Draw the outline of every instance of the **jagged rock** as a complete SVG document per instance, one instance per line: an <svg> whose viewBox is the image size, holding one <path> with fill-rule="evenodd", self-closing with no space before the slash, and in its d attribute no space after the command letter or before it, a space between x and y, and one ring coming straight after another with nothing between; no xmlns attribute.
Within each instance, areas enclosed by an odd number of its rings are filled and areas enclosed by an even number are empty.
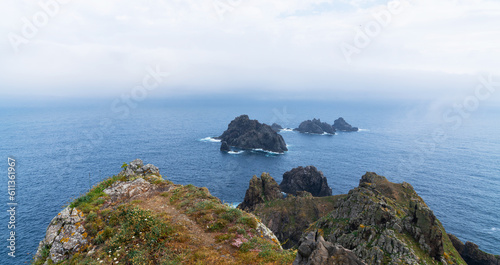
<svg viewBox="0 0 500 265"><path fill-rule="evenodd" d="M351 251L339 245L335 245L324 240L324 238L315 231L307 233L300 241L300 244L298 248L297 255L293 265L322 265L326 264L331 265L365 265L367 264L360 259Z"/></svg>
<svg viewBox="0 0 500 265"><path fill-rule="evenodd" d="M293 130L298 131L302 133L321 134L326 134L324 133L330 134L334 134L335 132L335 128L327 123L319 121L321 120L319 119L313 119L312 121L310 120L305 121L300 124L298 128L297 128Z"/></svg>
<svg viewBox="0 0 500 265"><path fill-rule="evenodd" d="M49 258L55 263L68 259L75 253L79 251L82 247L88 243L86 230L81 223L84 219L82 212L77 209L67 207L59 213L50 223L47 229L45 238L40 243L34 260L36 260L42 257L42 252L44 248L49 248Z"/></svg>
<svg viewBox="0 0 500 265"><path fill-rule="evenodd" d="M148 192L153 189L153 185L147 181L142 178L138 178L132 181L128 181L124 182L120 181L115 182L113 185L103 191L105 193L110 196L109 202L121 201L134 199L142 196L146 196Z"/></svg>
<svg viewBox="0 0 500 265"><path fill-rule="evenodd" d="M477 245L471 242L467 241L465 244L455 236L451 234L448 234L449 237L454 246L465 261L469 265L500 265L500 256L491 254L481 251Z"/></svg>
<svg viewBox="0 0 500 265"><path fill-rule="evenodd" d="M425 255L433 259L437 263L445 263L444 248L444 241L449 239L442 237L444 229L432 212L414 190L410 184L406 183L398 184L389 182L386 178L368 171L361 179L358 187L350 191L347 196L337 201L336 209L326 216L320 219L313 225L315 229L321 229L328 232L324 234L327 241L338 244L353 251L360 258L370 264L400 264L422 264L422 257L414 246L424 251ZM463 262L459 255L448 248L448 257L453 263Z"/></svg>
<svg viewBox="0 0 500 265"><path fill-rule="evenodd" d="M259 123L257 120L250 120L247 115L241 115L233 120L228 126L228 129L220 136L214 138L227 142L228 146L230 146L242 149L260 149L273 152L282 153L288 150L285 142L282 136L277 133L268 125Z"/></svg>
<svg viewBox="0 0 500 265"><path fill-rule="evenodd" d="M271 126L272 129L276 132L280 132L283 128L282 126L276 123L273 123Z"/></svg>
<svg viewBox="0 0 500 265"><path fill-rule="evenodd" d="M300 191L306 191L317 197L328 196L332 196L332 190L328 185L326 177L324 176L322 172L317 170L314 166L308 166L306 167L299 167L295 168L290 171L286 172L283 176L283 180L280 185L282 191L290 194L295 195Z"/></svg>
<svg viewBox="0 0 500 265"><path fill-rule="evenodd" d="M269 174L263 173L259 179L254 175L250 181L249 187L246 192L244 200L237 208L248 211L253 211L256 205L264 202L283 198L283 196L277 183Z"/></svg>
<svg viewBox="0 0 500 265"><path fill-rule="evenodd" d="M232 150L230 148L226 141L222 141L221 144L220 151L224 152L228 152Z"/></svg>
<svg viewBox="0 0 500 265"><path fill-rule="evenodd" d="M139 176L155 175L159 175L159 169L155 166L151 164L148 164L144 166L143 161L140 159L136 159L128 164L119 174L120 175L124 175L128 177Z"/></svg>
<svg viewBox="0 0 500 265"><path fill-rule="evenodd" d="M354 132L358 131L359 129L356 127L354 127L349 124L341 117L339 119L335 120L333 126L337 131Z"/></svg>

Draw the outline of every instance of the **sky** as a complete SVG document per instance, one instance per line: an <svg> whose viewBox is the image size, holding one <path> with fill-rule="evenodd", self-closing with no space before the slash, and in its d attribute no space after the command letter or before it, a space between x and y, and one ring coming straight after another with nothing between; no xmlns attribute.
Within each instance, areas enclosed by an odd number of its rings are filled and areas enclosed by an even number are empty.
<svg viewBox="0 0 500 265"><path fill-rule="evenodd" d="M66 99L116 98L125 95L156 98L229 95L244 96L260 99L333 99L338 100L361 99L425 99L459 100L481 95L480 100L500 100L500 0L421 0L399 1L359 0L154 0L139 1L119 0L1 0L0 5L0 94L4 97L24 97ZM496 84L489 88L481 80Z"/></svg>

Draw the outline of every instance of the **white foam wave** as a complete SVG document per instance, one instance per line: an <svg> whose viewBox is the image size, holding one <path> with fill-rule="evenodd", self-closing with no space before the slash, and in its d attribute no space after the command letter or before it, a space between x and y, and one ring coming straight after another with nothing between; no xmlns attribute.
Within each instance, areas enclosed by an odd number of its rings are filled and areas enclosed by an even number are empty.
<svg viewBox="0 0 500 265"><path fill-rule="evenodd" d="M207 142L221 142L221 141L220 139L216 139L212 137L205 137L207 138L200 139L200 141Z"/></svg>
<svg viewBox="0 0 500 265"><path fill-rule="evenodd" d="M358 132L362 132L371 131L369 129L358 129Z"/></svg>
<svg viewBox="0 0 500 265"><path fill-rule="evenodd" d="M266 150L260 149L260 148L258 149L252 149L252 151L257 152L262 152L275 155L281 155L285 153L274 152Z"/></svg>
<svg viewBox="0 0 500 265"><path fill-rule="evenodd" d="M492 229L491 227L491 231L496 232L496 231L500 231L500 228L493 227Z"/></svg>
<svg viewBox="0 0 500 265"><path fill-rule="evenodd" d="M293 132L293 129L289 128L283 128L285 129L281 129L280 131L285 132Z"/></svg>
<svg viewBox="0 0 500 265"><path fill-rule="evenodd" d="M244 151L228 151L228 154L239 154L244 153Z"/></svg>

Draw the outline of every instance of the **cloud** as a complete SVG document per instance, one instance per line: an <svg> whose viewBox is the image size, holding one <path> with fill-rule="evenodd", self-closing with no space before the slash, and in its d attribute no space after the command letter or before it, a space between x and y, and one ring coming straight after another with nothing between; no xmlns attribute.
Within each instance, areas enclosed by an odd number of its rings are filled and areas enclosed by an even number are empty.
<svg viewBox="0 0 500 265"><path fill-rule="evenodd" d="M1 43L0 80L2 93L9 95L45 95L63 97L111 97L119 95L140 83L149 65L159 65L173 74L156 92L158 97L182 94L253 92L293 97L311 96L311 90L320 97L377 95L383 97L435 97L467 90L481 72L491 72L498 76L500 56L500 25L494 21L500 16L500 2L484 0L402 1L401 13L391 15L389 24L380 26L380 32L371 38L368 45L352 55L350 65L340 47L344 43L355 46L355 38L377 22L373 14L387 13L389 2L362 0L348 1L304 0L241 0L171 1L149 0L144 2L111 0L107 1L66 0L43 27L37 27L38 33L19 46L19 51L15 54L9 39L14 34L23 37L24 17L29 21L45 10L34 1L5 0L0 3L0 29ZM42 3L59 3L54 0L41 0Z"/></svg>

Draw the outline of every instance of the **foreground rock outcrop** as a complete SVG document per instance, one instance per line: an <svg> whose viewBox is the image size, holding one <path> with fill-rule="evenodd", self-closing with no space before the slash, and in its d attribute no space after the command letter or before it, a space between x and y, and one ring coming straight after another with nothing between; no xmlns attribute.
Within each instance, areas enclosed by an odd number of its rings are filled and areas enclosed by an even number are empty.
<svg viewBox="0 0 500 265"><path fill-rule="evenodd" d="M341 117L340 118L334 121L333 127L338 131L351 132L355 132L359 130L357 127L354 127L352 126L348 123Z"/></svg>
<svg viewBox="0 0 500 265"><path fill-rule="evenodd" d="M283 198L280 188L274 179L267 173L263 173L259 179L255 176L250 180L249 187L246 192L244 200L238 207L240 209L245 210L250 212L254 210L256 205L264 202Z"/></svg>
<svg viewBox="0 0 500 265"><path fill-rule="evenodd" d="M294 265L365 265L367 264L360 259L351 251L339 245L335 245L329 242L325 241L323 237L317 232L308 232L301 240L297 253L297 257L293 264Z"/></svg>
<svg viewBox="0 0 500 265"><path fill-rule="evenodd" d="M491 254L481 251L477 245L471 242L467 241L465 244L455 236L451 234L448 234L449 237L454 246L467 264L470 265L500 265L500 256Z"/></svg>
<svg viewBox="0 0 500 265"><path fill-rule="evenodd" d="M326 178L321 171L319 171L313 166L301 167L301 166L284 173L282 183L281 181L280 187L283 192L295 195L300 191L306 191L310 193L315 197L330 196L332 195L332 190L329 186Z"/></svg>
<svg viewBox="0 0 500 265"><path fill-rule="evenodd" d="M317 221L312 227L322 232L326 240L335 244L339 244L346 248L351 250L360 258L370 264L420 264L424 262L428 264L438 264L439 262L449 264L465 264L454 248L450 247L451 243L442 226L433 213L418 195L410 184L406 183L398 184L389 182L385 177L369 172L363 176L358 187L350 191L346 197L336 202L336 209L326 216Z"/></svg>
<svg viewBox="0 0 500 265"><path fill-rule="evenodd" d="M228 146L243 149L248 149L252 150L259 149L279 153L283 153L288 150L285 142L282 136L280 135L268 125L262 124L256 120L250 120L247 115L241 115L233 120L228 126L228 129L220 136L215 138L225 142Z"/></svg>
<svg viewBox="0 0 500 265"><path fill-rule="evenodd" d="M90 192L75 200L52 220L34 258L33 264L217 264L291 264L296 256L292 251L283 250L274 233L252 214L228 206L209 193L208 189L196 187L192 185L176 185L169 181L164 180L152 164L145 170L141 160L136 160L129 164L124 164L122 172L99 183Z"/></svg>
<svg viewBox="0 0 500 265"><path fill-rule="evenodd" d="M321 120L319 119L314 119L312 120L308 120L301 123L298 128L294 129L294 130L302 133L319 134L335 134L335 128L331 125L325 122L321 122Z"/></svg>

